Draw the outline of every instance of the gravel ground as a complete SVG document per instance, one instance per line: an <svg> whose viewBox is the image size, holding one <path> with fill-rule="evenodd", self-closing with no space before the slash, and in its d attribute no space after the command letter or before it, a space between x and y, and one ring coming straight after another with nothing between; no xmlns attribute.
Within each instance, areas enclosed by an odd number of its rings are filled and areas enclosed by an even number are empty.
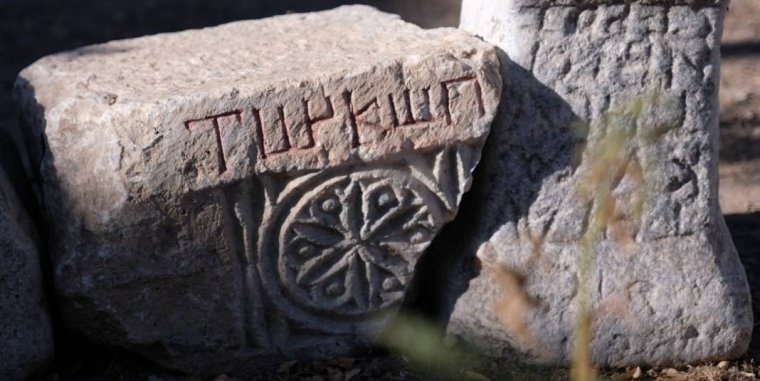
<svg viewBox="0 0 760 381"><path fill-rule="evenodd" d="M256 18L293 11L306 11L334 7L340 0L268 0L250 1L228 0L137 0L129 1L103 0L0 0L0 162L12 176L21 177L21 165L15 148L19 137L10 95L16 72L44 55L89 44L130 37L214 25L234 20ZM720 202L733 237L748 273L758 322L760 307L760 16L760 0L733 0L726 24L724 39L721 87L721 127ZM40 380L197 380L161 370L149 363L119 350L99 347L65 335L59 330L56 364ZM428 380L441 379L429 369L415 367L402 356L379 353L375 356L361 359L336 359L313 363L286 363L270 378L278 380ZM602 374L603 378L615 380L639 379L656 380L755 380L760 371L754 364L760 361L760 332L755 332L749 353L741 361L721 364L703 364L677 369L631 369L611 370ZM367 0L382 9L400 14L407 20L427 27L457 25L459 0ZM477 366L463 368L452 379L464 380L513 379L559 380L568 378L565 370L522 368L509 364L481 363ZM23 196L30 194L20 181L17 185ZM221 375L216 381L231 380ZM26 201L35 212L30 197Z"/></svg>

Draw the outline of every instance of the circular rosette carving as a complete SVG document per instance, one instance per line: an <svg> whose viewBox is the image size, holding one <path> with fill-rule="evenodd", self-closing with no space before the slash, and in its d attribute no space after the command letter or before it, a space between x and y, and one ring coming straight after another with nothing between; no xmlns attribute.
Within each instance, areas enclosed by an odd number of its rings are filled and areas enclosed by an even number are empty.
<svg viewBox="0 0 760 381"><path fill-rule="evenodd" d="M353 319L394 306L401 301L417 260L427 246L442 223L440 200L422 183L402 170L382 169L333 176L312 186L299 196L293 192L292 201L286 199L278 206L280 213L285 213L276 232L277 242L276 253L276 274L286 297L295 305L316 315Z"/></svg>

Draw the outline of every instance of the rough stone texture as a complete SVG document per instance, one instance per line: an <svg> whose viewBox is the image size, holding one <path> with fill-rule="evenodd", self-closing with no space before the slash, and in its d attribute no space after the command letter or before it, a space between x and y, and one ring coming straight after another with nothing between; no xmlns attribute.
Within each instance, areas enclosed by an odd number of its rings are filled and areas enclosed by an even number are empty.
<svg viewBox="0 0 760 381"><path fill-rule="evenodd" d="M462 194L467 190L498 102L501 84L495 49L460 30L444 29L426 31L371 8L358 6L311 14L292 15L96 45L44 58L21 73L14 93L24 115L31 147L44 147L31 155L40 168L45 210L52 229L51 240L56 286L65 322L93 338L134 350L158 361L183 370L206 373L264 366L286 357L337 355L367 344L403 299L417 260L442 225L454 217Z"/></svg>
<svg viewBox="0 0 760 381"><path fill-rule="evenodd" d="M597 365L672 364L739 357L747 348L753 323L746 278L719 210L717 181L719 49L725 2L624 2L572 2L578 6L558 6L545 1L465 0L461 27L500 47L505 85L500 109L471 193L462 207L471 218L463 220L457 233L471 239L456 252L465 252L448 281L449 331L488 348L496 355L514 355L538 362L565 362L570 358L577 313L579 242L600 205L580 200L577 190L591 164L592 153L608 130L603 116L606 110L620 110L638 102L648 105L640 113L629 113L620 127L634 132L636 142L627 154L632 164L620 171L613 192L618 215L636 246L629 252L611 229L594 247L590 295L593 305L591 353ZM632 213L633 191L642 184L648 185L643 214ZM659 138L647 144L641 137L672 123L676 128L659 130ZM587 134L576 135L578 122L590 124ZM643 180L637 180L636 168L644 168ZM585 147L575 161L574 148Z"/></svg>
<svg viewBox="0 0 760 381"><path fill-rule="evenodd" d="M38 248L35 243L36 231L30 219L26 214L2 167L0 167L0 380L23 380L45 367L53 357L53 343L51 323L45 303Z"/></svg>

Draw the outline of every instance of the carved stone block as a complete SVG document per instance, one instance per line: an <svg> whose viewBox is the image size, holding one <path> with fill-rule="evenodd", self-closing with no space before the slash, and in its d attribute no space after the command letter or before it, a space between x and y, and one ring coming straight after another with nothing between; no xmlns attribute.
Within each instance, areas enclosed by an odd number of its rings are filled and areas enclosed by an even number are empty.
<svg viewBox="0 0 760 381"><path fill-rule="evenodd" d="M460 197L467 190L498 102L501 84L495 49L460 30L424 30L367 7L355 6L318 13L293 15L95 45L43 58L19 74L15 94L26 121L34 159L39 166L47 218L52 230L51 253L64 320L95 339L129 348L170 366L189 371L214 372L236 362L253 367L287 356L333 356L368 343L403 300L417 260L442 226L456 215Z"/></svg>
<svg viewBox="0 0 760 381"><path fill-rule="evenodd" d="M465 0L461 26L502 49L502 76L508 83L472 192L458 232L471 238L458 252L466 252L446 280L450 311L449 331L489 348L495 354L551 363L567 363L573 354L573 329L578 321L581 284L589 284L591 327L590 353L599 366L666 365L739 357L748 347L753 324L747 281L718 206L718 114L719 44L727 1L711 0L572 1L568 0ZM611 167L620 156L628 164L595 181L588 181L606 159ZM611 195L602 201L582 196L580 190L591 185L593 194L609 187ZM620 145L609 144L612 134L628 137ZM613 223L598 226L608 212ZM590 254L586 254L587 237L592 237ZM602 234L586 235L593 228Z"/></svg>
<svg viewBox="0 0 760 381"><path fill-rule="evenodd" d="M40 264L36 230L16 194L4 170L0 166L0 380L25 380L41 370L53 359L53 340L51 323L44 297L44 289Z"/></svg>

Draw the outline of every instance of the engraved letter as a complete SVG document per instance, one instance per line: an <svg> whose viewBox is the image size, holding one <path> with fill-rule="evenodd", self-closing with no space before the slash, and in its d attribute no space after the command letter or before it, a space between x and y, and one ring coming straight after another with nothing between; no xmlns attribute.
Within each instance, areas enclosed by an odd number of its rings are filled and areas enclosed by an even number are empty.
<svg viewBox="0 0 760 381"><path fill-rule="evenodd" d="M344 94L344 100L349 110L349 114L353 135L353 146L364 144L381 140L385 138L397 119L395 112L392 107L393 100L389 98L368 97L368 96L361 97L346 91ZM356 107L357 103L361 107Z"/></svg>
<svg viewBox="0 0 760 381"><path fill-rule="evenodd" d="M302 104L305 123L305 130L308 135L307 138L307 144L300 148L310 148L314 146L313 127L316 123L334 118L334 112L331 99L329 96L323 97L321 96L313 99L303 100Z"/></svg>
<svg viewBox="0 0 760 381"><path fill-rule="evenodd" d="M195 146L193 155L197 166L203 168L209 168L209 173L213 168L220 175L227 170L227 165L223 143L223 131L240 125L240 111L234 111L211 116L205 118L186 121L185 124L186 129L193 135L194 145Z"/></svg>
<svg viewBox="0 0 760 381"><path fill-rule="evenodd" d="M275 108L253 109L260 155L263 159L268 155L288 152L294 150L308 149L316 146L312 128L316 123L333 118L334 113L331 101L329 97L303 100L299 103L290 102Z"/></svg>
<svg viewBox="0 0 760 381"><path fill-rule="evenodd" d="M388 96L393 119L392 122L394 127L405 126L412 126L435 121L436 119L431 109L431 103L429 89L424 88L411 91L407 89L397 96L391 95Z"/></svg>
<svg viewBox="0 0 760 381"><path fill-rule="evenodd" d="M454 120L463 122L465 121L477 119L485 114L482 97L481 88L477 78L473 77L464 77L441 82L446 122L449 126ZM477 111L477 115L473 114Z"/></svg>
<svg viewBox="0 0 760 381"><path fill-rule="evenodd" d="M292 147L288 136L283 105L275 108L266 108L261 110L254 108L253 112L256 124L257 134L260 139L259 143L261 155L265 157L268 154L286 152Z"/></svg>

